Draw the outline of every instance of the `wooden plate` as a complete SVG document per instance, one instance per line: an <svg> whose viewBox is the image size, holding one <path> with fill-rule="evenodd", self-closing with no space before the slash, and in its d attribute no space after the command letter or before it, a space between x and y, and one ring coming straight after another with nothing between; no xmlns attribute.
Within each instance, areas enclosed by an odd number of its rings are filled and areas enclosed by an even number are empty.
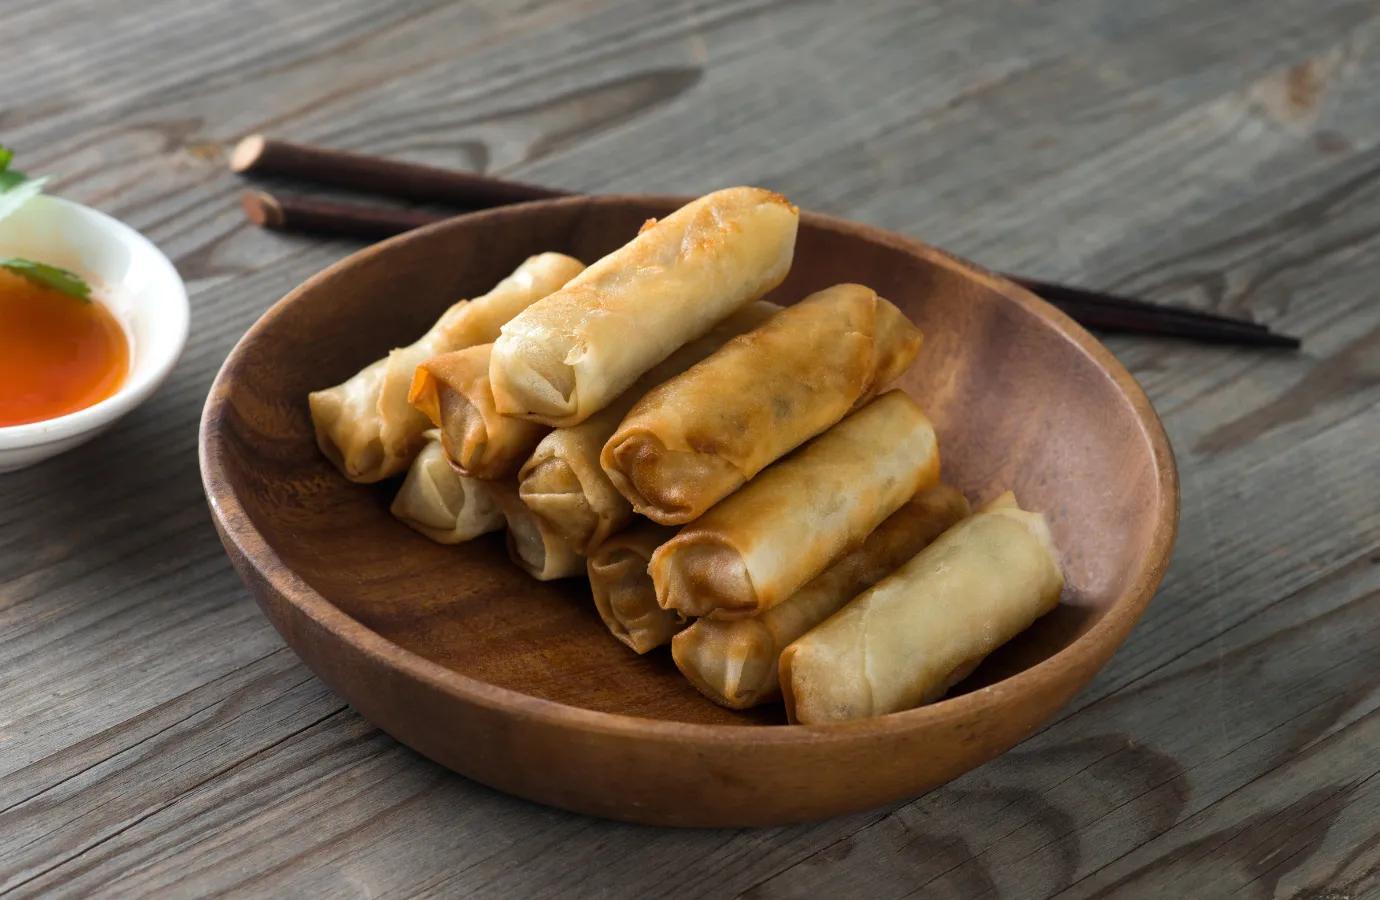
<svg viewBox="0 0 1380 900"><path fill-rule="evenodd" d="M1177 528L1178 484L1173 455L1158 418L1138 385L1106 349L1063 314L1006 281L913 240L823 215L803 214L792 275L771 299L785 303L837 282L863 282L898 304L926 333L925 349L904 383L937 424L946 476L979 504L1010 486L1024 505L1047 514L1067 567L1068 585L1059 608L990 659L949 699L918 710L844 725L787 727L778 706L737 714L709 704L682 679L664 650L640 659L605 633L582 579L538 585L508 563L498 535L459 547L438 547L394 520L386 510L396 483L367 487L347 483L315 449L306 393L340 382L391 348L413 341L454 299L483 292L532 253L554 249L591 262L630 239L646 219L675 209L678 198L624 196L544 201L460 217L371 247L316 276L270 309L230 354L212 388L201 423L201 474L216 524L233 564L273 624L312 670L371 721L418 752L468 777L523 797L585 813L647 823L707 826L773 825L845 813L901 800L977 766L1021 740L1074 695L1120 646L1151 598L1169 560Z"/></svg>

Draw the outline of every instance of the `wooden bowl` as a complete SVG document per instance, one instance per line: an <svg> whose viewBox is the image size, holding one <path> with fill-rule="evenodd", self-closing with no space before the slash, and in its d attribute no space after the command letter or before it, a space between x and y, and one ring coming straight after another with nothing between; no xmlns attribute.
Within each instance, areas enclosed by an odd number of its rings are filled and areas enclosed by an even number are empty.
<svg viewBox="0 0 1380 900"><path fill-rule="evenodd" d="M768 825L820 818L902 800L969 770L1017 743L1075 695L1125 639L1163 578L1178 526L1178 482L1173 456L1160 422L1140 387L1104 347L1064 315L1013 284L914 240L824 215L803 214L792 274L771 299L785 303L837 282L859 282L876 288L923 327L926 346L903 384L937 424L945 475L979 504L1010 486L1025 506L1046 513L1064 557L1069 582L1059 608L993 656L947 700L909 712L829 726L788 726L778 705L738 714L708 703L678 674L665 649L639 658L605 632L583 580L536 584L508 562L497 534L460 547L436 546L393 519L386 510L397 483L359 487L339 476L314 445L306 401L307 392L338 383L391 348L415 340L453 299L482 293L532 253L554 249L591 262L629 240L648 217L666 215L682 199L614 196L545 201L462 216L368 248L319 274L271 308L232 351L210 391L201 426L201 467L213 517L232 562L275 627L320 678L381 729L440 764L495 788L565 809L643 823L706 826Z"/></svg>

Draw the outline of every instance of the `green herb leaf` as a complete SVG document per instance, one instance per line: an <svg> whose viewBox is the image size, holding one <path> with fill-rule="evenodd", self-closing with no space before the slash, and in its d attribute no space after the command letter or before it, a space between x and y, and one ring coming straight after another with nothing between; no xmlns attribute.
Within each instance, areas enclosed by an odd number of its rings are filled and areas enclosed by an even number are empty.
<svg viewBox="0 0 1380 900"><path fill-rule="evenodd" d="M12 149L0 145L0 220L18 210L25 203L40 193L49 179L48 177L30 178L23 173L8 168L14 157Z"/></svg>
<svg viewBox="0 0 1380 900"><path fill-rule="evenodd" d="M91 290L89 286L80 276L59 267L20 258L0 259L0 267L26 278L33 282L89 303ZM9 169L14 155L10 148L0 145L0 220L18 210L27 201L41 192L43 186L49 179L45 177L31 179L23 173Z"/></svg>
<svg viewBox="0 0 1380 900"><path fill-rule="evenodd" d="M21 173L9 171L0 172L0 220L15 212L26 202L41 193L44 185L49 181L49 177L28 178Z"/></svg>
<svg viewBox="0 0 1380 900"><path fill-rule="evenodd" d="M90 303L91 288L80 276L62 268L21 258L0 259L0 267L40 285L50 288L80 300L85 303Z"/></svg>

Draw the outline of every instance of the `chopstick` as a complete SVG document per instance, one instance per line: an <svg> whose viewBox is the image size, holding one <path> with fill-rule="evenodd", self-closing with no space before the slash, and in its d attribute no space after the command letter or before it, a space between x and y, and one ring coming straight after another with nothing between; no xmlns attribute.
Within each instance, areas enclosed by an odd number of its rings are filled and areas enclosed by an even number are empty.
<svg viewBox="0 0 1380 900"><path fill-rule="evenodd" d="M1006 275L1005 277L1017 283L1048 301L1093 307L1112 307L1158 315L1168 309L1180 316L1201 321L1227 322L1265 333L1270 333L1267 326L1248 320L1231 318L1183 307L1168 307L1144 301L1087 290L1018 276Z"/></svg>
<svg viewBox="0 0 1380 900"><path fill-rule="evenodd" d="M397 199L450 204L468 211L555 197L572 196L571 192L354 153L270 139L254 134L239 143L230 157L230 169L242 175L274 177ZM1185 308L1163 306L1135 299L1015 276L1004 276L1036 294L1087 327L1113 332L1180 337L1215 343L1296 349L1302 344L1298 338L1277 333L1258 323ZM240 198L247 217L257 225L278 230L381 239L448 218L440 214L416 210L376 207L256 191L245 191Z"/></svg>
<svg viewBox="0 0 1380 900"><path fill-rule="evenodd" d="M448 204L471 210L570 195L565 191L349 152L269 139L258 134L243 139L231 154L229 165L232 171L245 175L269 176L399 199Z"/></svg>
<svg viewBox="0 0 1380 900"><path fill-rule="evenodd" d="M1116 333L1178 337L1219 344L1297 349L1301 346L1300 338L1271 331L1254 323L1225 318L1212 321L1190 311L1188 315L1176 308L1161 307L1154 312L1064 299L1032 291L1087 328Z"/></svg>
<svg viewBox="0 0 1380 900"><path fill-rule="evenodd" d="M1007 275L1006 277L1049 302L1086 327L1112 332L1183 337L1214 343L1297 349L1301 346L1300 338L1275 332L1263 324L1180 307L1172 307L1035 280Z"/></svg>
<svg viewBox="0 0 1380 900"><path fill-rule="evenodd" d="M308 198L272 194L259 190L248 190L241 193L241 204L248 220L267 229L354 237L379 240L443 220L446 216L415 210L380 208Z"/></svg>

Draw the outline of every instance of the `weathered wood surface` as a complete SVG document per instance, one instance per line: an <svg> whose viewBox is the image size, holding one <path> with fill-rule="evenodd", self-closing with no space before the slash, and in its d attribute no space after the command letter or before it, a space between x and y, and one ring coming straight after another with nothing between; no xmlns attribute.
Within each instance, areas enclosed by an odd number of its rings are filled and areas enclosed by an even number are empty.
<svg viewBox="0 0 1380 900"><path fill-rule="evenodd" d="M1288 897L1304 900L1380 896L1380 273L1380 0L1020 0L852 2L588 0L556 4L432 0L229 3L177 0L8 0L0 40L0 136L31 171L59 173L56 191L124 218L168 250L193 290L193 335L182 365L155 398L100 441L29 472L0 477L0 896L486 897ZM231 344L270 302L354 245L264 234L243 225L223 156L237 137L256 131L581 189L697 192L736 182L777 187L799 203L917 235L994 267L1258 317L1307 340L1297 356L1113 338L1163 414L1182 467L1184 511L1176 562L1143 623L1101 676L1043 731L983 768L899 808L791 828L741 832L662 831L585 819L515 800L445 773L371 728L312 678L260 616L223 557L201 500L194 431L206 387Z"/></svg>

